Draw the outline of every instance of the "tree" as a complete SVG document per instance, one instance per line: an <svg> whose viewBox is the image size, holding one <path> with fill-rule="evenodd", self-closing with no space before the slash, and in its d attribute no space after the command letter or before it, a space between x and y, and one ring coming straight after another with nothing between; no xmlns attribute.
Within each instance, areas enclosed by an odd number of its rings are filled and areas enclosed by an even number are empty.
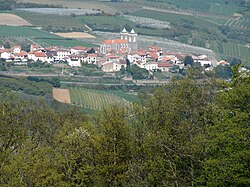
<svg viewBox="0 0 250 187"><path fill-rule="evenodd" d="M129 180L127 173L130 159L131 155L130 150L131 149L130 144L129 127L126 120L127 111L123 108L118 107L114 106L109 109L104 111L98 118L96 122L95 122L99 131L99 136L97 144L98 144L98 153L96 164L97 162L96 171L97 169L96 182L96 186L124 186Z"/></svg>
<svg viewBox="0 0 250 187"><path fill-rule="evenodd" d="M185 66L190 65L191 67L194 63L194 61L192 57L193 56L186 56L184 59L184 64Z"/></svg>
<svg viewBox="0 0 250 187"><path fill-rule="evenodd" d="M229 66L225 66L219 65L215 67L215 76L218 78L226 79L230 79L232 76L232 71L230 67Z"/></svg>
<svg viewBox="0 0 250 187"><path fill-rule="evenodd" d="M249 74L245 76L239 75L234 77L231 83L224 83L221 91L219 92L214 105L215 110L213 116L212 124L208 126L208 136L205 141L206 145L206 150L205 154L208 157L203 162L203 170L202 170L199 182L200 186L250 186L250 172L249 167L250 159L249 138L250 128L249 124L250 120L249 118L250 108L250 79Z"/></svg>

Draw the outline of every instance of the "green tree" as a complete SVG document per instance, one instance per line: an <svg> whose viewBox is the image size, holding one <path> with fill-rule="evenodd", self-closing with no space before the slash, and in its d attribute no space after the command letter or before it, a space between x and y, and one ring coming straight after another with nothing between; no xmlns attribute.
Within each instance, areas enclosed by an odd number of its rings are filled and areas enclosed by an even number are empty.
<svg viewBox="0 0 250 187"><path fill-rule="evenodd" d="M193 56L186 56L184 59L184 64L185 66L190 65L191 67L194 63L194 61L192 57Z"/></svg>
<svg viewBox="0 0 250 187"><path fill-rule="evenodd" d="M250 120L249 116L250 112L250 75L242 75L238 73L233 79L231 83L225 83L223 86L216 99L215 105L216 109L214 113L213 122L208 128L208 137L206 140L207 147L206 148L206 159L203 164L203 168L199 182L200 186L250 186L250 172L249 168L250 158L249 140L250 132L250 125L249 127Z"/></svg>
<svg viewBox="0 0 250 187"><path fill-rule="evenodd" d="M98 150L96 170L97 170L96 179L96 186L126 186L129 180L127 172L128 172L128 168L131 155L131 149L130 140L129 127L126 121L127 111L124 109L116 106L112 106L109 110L104 110L102 114L98 118L95 123L98 129L99 133L97 142L98 146Z"/></svg>

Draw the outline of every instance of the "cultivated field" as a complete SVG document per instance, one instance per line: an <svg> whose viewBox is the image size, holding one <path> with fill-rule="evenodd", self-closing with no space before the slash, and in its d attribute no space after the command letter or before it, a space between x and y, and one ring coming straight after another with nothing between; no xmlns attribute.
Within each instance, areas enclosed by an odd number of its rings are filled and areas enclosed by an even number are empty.
<svg viewBox="0 0 250 187"><path fill-rule="evenodd" d="M0 16L0 25L16 26L30 26L33 24L31 24L27 21L16 15L12 14L5 13L1 13Z"/></svg>
<svg viewBox="0 0 250 187"><path fill-rule="evenodd" d="M71 103L70 94L68 89L63 89L53 88L53 95L54 99L58 101L63 103L67 103L69 104Z"/></svg>
<svg viewBox="0 0 250 187"><path fill-rule="evenodd" d="M117 104L125 106L129 106L130 104L131 103L122 98L110 93L102 91L96 90L87 89L81 88L71 88L70 90L71 104L79 106L96 110L100 110L113 104Z"/></svg>
<svg viewBox="0 0 250 187"><path fill-rule="evenodd" d="M64 15L69 16L73 14L75 15L79 15L96 14L100 14L101 12L101 11L85 9L76 9L60 8L20 8L16 10L18 10L31 12L43 14L56 15Z"/></svg>
<svg viewBox="0 0 250 187"><path fill-rule="evenodd" d="M42 0L44 1L38 0L20 0L20 2L26 2L33 3L44 4L57 5L61 5L64 7L71 8L92 9L98 10L99 9L107 13L115 14L116 10L106 5L102 2L93 0L92 1L88 0L83 0L79 1L79 0L74 1L64 0L52 0L54 1L48 0Z"/></svg>
<svg viewBox="0 0 250 187"><path fill-rule="evenodd" d="M80 32L68 32L66 33L55 33L56 35L66 38L78 38L83 39L90 38L94 38L96 37L88 33Z"/></svg>

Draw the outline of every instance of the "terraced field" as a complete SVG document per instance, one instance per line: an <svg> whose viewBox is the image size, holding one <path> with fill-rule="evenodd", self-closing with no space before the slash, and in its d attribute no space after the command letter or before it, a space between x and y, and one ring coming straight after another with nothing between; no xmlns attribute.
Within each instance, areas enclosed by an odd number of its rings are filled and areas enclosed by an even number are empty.
<svg viewBox="0 0 250 187"><path fill-rule="evenodd" d="M131 103L124 99L115 95L104 91L94 90L82 88L70 88L69 91L70 89L71 104L95 110L100 110L103 108L105 108L113 104L116 104L125 106L129 106Z"/></svg>
<svg viewBox="0 0 250 187"><path fill-rule="evenodd" d="M212 50L223 55L223 56L230 57L236 57L241 59L244 64L250 65L250 48L247 47L241 44L233 43L230 42L224 43L219 42L215 41L210 41L210 45Z"/></svg>

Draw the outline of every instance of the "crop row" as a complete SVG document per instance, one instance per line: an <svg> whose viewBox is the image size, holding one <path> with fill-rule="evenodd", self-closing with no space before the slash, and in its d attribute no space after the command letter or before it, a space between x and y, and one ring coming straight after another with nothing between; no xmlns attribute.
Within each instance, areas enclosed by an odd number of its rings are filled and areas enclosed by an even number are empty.
<svg viewBox="0 0 250 187"><path fill-rule="evenodd" d="M79 106L96 110L100 110L109 106L115 104L126 106L128 106L130 103L124 99L122 98L109 93L102 92L97 90L86 89L82 88L71 88L70 90L71 104Z"/></svg>

